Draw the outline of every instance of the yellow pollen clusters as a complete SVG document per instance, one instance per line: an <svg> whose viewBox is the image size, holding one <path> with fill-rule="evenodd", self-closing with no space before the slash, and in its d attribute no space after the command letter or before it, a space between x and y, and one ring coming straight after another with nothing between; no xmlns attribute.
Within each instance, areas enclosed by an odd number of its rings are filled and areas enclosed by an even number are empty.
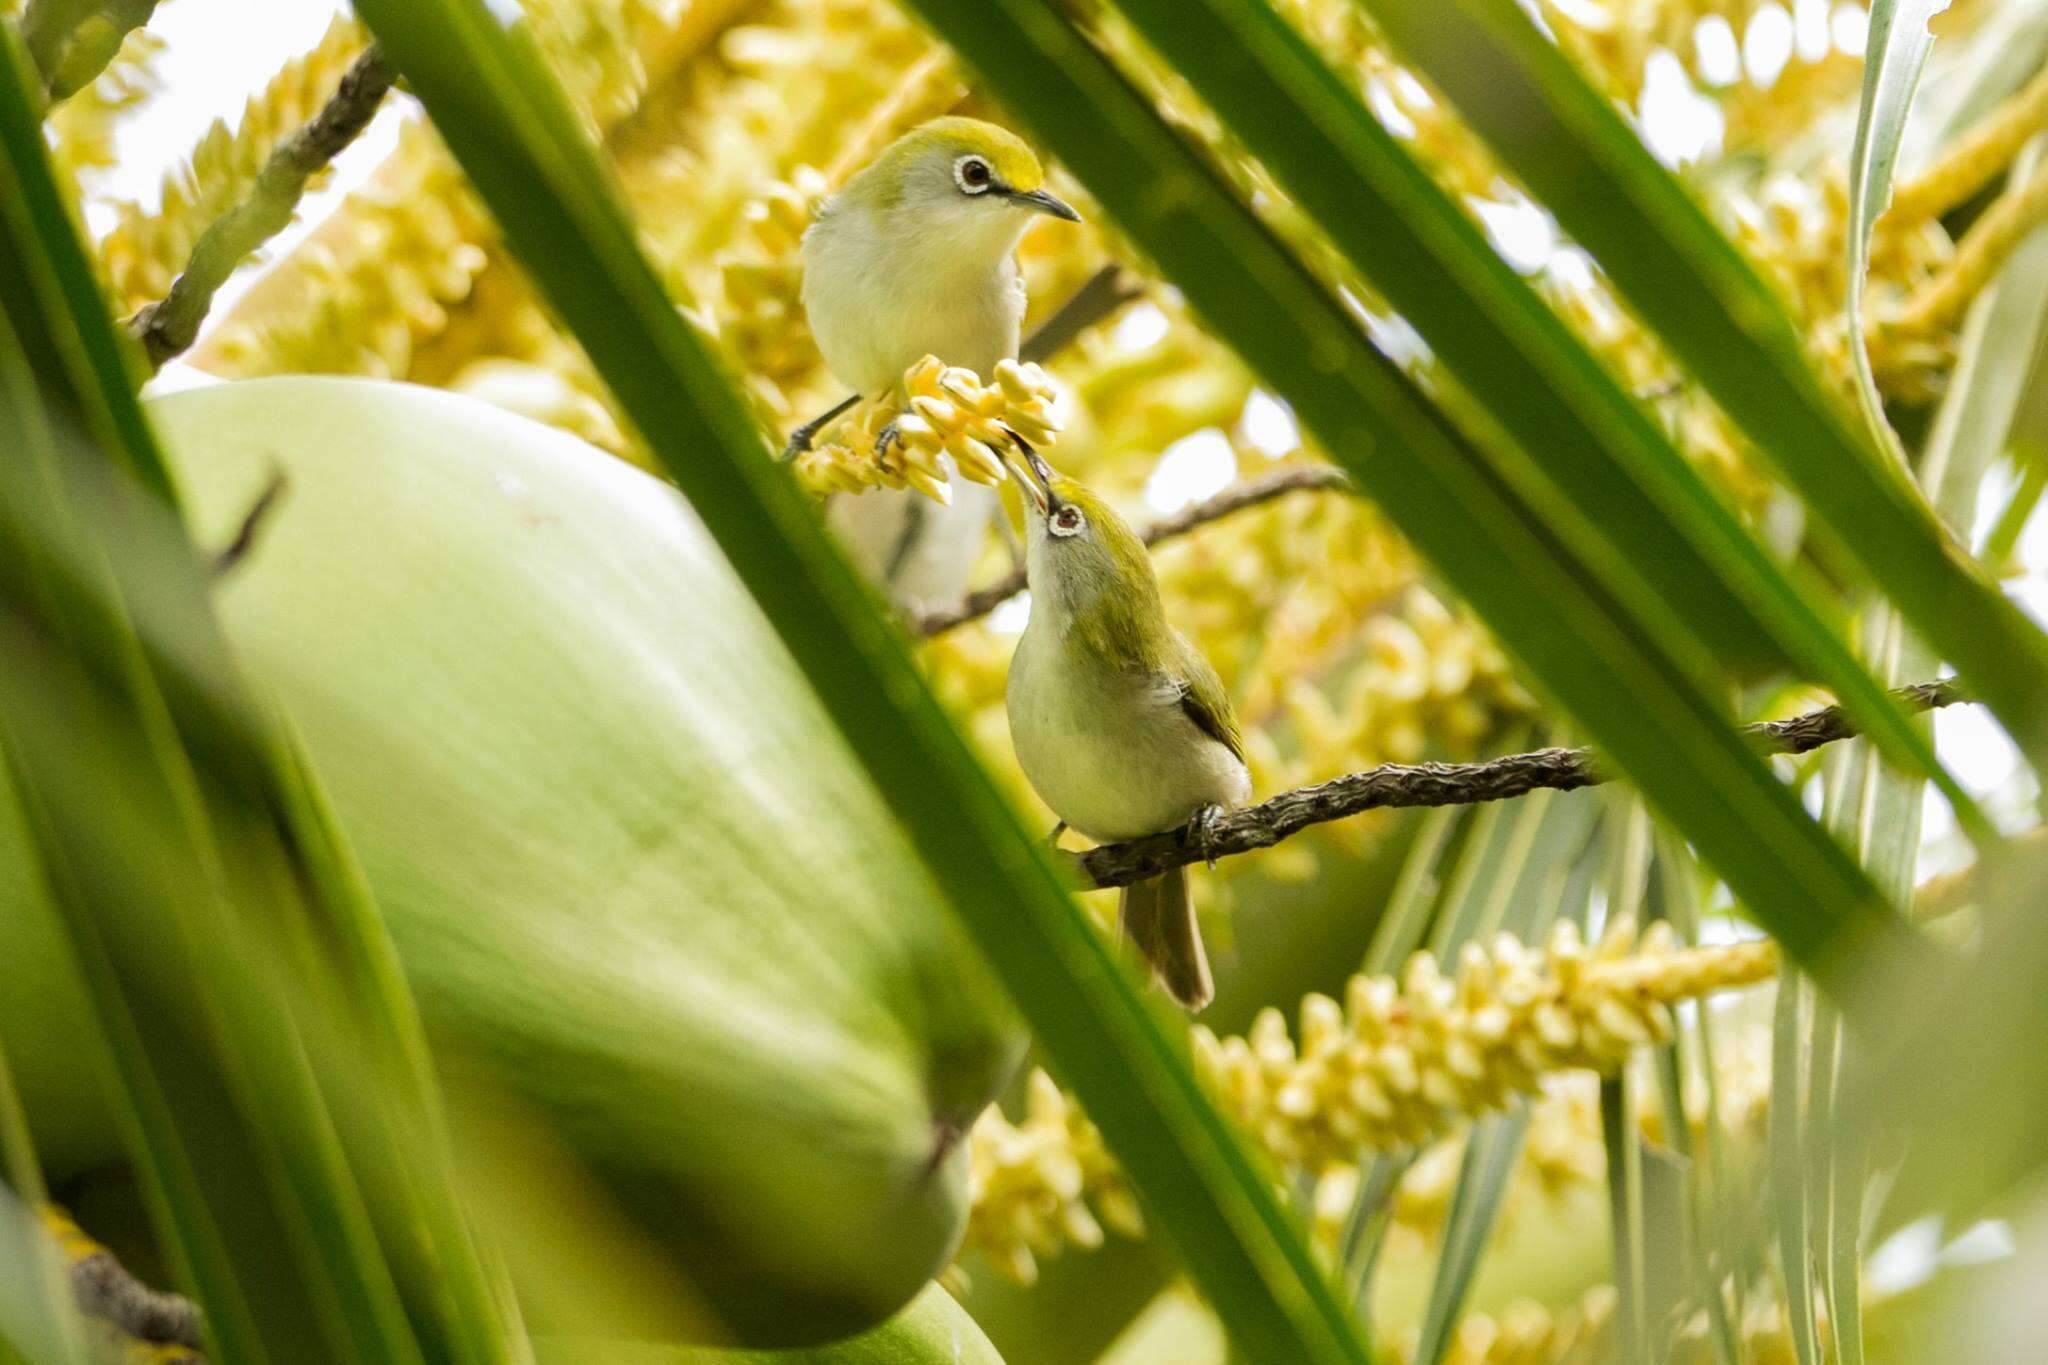
<svg viewBox="0 0 2048 1365"><path fill-rule="evenodd" d="M1541 951L1500 935L1487 949L1469 945L1454 983L1427 953L1416 954L1402 978L1357 976L1347 989L1348 1009L1321 995L1304 999L1298 1048L1278 1011L1262 1011L1247 1037L1218 1038L1198 1025L1193 1031L1195 1067L1220 1107L1247 1128L1279 1166L1317 1177L1317 1207L1333 1222L1361 1152L1432 1143L1465 1119L1503 1108L1517 1095L1538 1096L1524 1163L1534 1187L1546 1194L1601 1178L1604 1160L1591 1096L1571 1088L1570 1072L1614 1073L1639 1047L1670 1038L1672 1003L1773 979L1779 960L1775 944L1763 940L1700 948L1681 947L1662 921L1641 935L1623 920L1589 948L1571 923L1561 924ZM972 1132L973 1202L964 1248L978 1250L1003 1274L1031 1283L1039 1259L1071 1246L1093 1249L1102 1241L1101 1221L1136 1236L1137 1207L1091 1121L1042 1071L1032 1073L1025 1119L1017 1125L991 1107ZM1439 1217L1457 1168L1455 1149L1445 1145L1423 1154L1397 1194L1396 1222L1420 1230ZM1751 1068L1754 1080L1724 1098L1723 1119L1740 1131L1753 1125L1767 1091L1767 1073ZM1662 1117L1645 1110L1645 1133L1661 1135Z"/></svg>
<svg viewBox="0 0 2048 1365"><path fill-rule="evenodd" d="M996 484L1005 478L1004 452L1018 437L1037 449L1052 445L1059 433L1052 411L1056 391L1048 375L1036 364L1000 361L990 384L967 369L946 366L934 356L926 356L905 372L902 388L907 402L900 408L893 397L864 403L850 420L849 439L821 445L796 460L797 477L815 493L860 492L872 488L911 488L945 505L951 502L948 466L973 483ZM893 421L897 438L884 451L876 448L882 434Z"/></svg>
<svg viewBox="0 0 2048 1365"><path fill-rule="evenodd" d="M1105 1233L1096 1215L1125 1237L1143 1236L1142 1215L1094 1126L1043 1070L1035 1070L1030 1078L1023 1122L1013 1125L993 1105L976 1124L970 1137L973 1210L962 1250L978 1250L999 1272L1027 1286L1036 1280L1038 1255L1051 1255L1069 1245L1091 1249L1100 1245Z"/></svg>
<svg viewBox="0 0 2048 1365"><path fill-rule="evenodd" d="M1504 935L1465 947L1456 978L1445 976L1432 956L1418 953L1401 978L1354 977L1343 1003L1315 994L1302 1001L1298 1043L1277 1010L1262 1011L1246 1038L1218 1039L1197 1027L1196 1060L1212 1086L1282 1165L1317 1172L1369 1149L1419 1144L1439 1135L1462 1119L1502 1108L1515 1095L1535 1093L1544 1075L1569 1068L1613 1072L1636 1047L1669 1038L1671 1003L1769 979L1779 963L1775 945L1766 941L1683 949L1661 921L1639 940L1633 923L1621 921L1590 949L1571 922L1560 923L1543 950L1531 949Z"/></svg>
<svg viewBox="0 0 2048 1365"><path fill-rule="evenodd" d="M151 212L130 201L116 205L116 221L98 247L121 307L132 311L161 298L186 264L194 244L207 227L246 196L267 159L281 141L307 122L329 99L344 72L368 43L365 33L353 19L336 18L315 48L285 64L246 104L239 124L231 130L224 120L213 123L186 159L165 178L158 207Z"/></svg>
<svg viewBox="0 0 2048 1365"><path fill-rule="evenodd" d="M800 389L816 368L817 357L801 299L802 273L800 242L828 185L822 172L801 165L786 179L771 184L742 211L738 240L717 258L720 304L715 313L719 338L764 414L777 425L786 424L794 414L793 392Z"/></svg>

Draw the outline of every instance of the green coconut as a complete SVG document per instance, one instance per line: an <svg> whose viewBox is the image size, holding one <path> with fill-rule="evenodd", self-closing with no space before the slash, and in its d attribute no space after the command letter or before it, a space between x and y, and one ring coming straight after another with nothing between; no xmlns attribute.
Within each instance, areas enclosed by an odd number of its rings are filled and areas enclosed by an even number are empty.
<svg viewBox="0 0 2048 1365"><path fill-rule="evenodd" d="M899 1311L950 1257L968 1198L963 1133L1013 1068L1021 1042L990 978L956 933L939 892L768 625L688 506L667 486L560 432L445 391L357 380L290 377L217 385L150 402L201 544L222 544L275 472L286 492L215 598L235 651L300 732L367 873L437 1046L484 1219L511 1243L528 1227L595 1279L677 1290L747 1345L799 1344L872 1327ZM58 1175L118 1158L114 1128L73 1055L82 1005L33 915L4 915L0 952L37 989L0 991L0 1031L45 1159ZM574 1313L552 1283L566 1262L513 1245L507 1252L535 1327ZM19 811L0 792L0 910L25 890Z"/></svg>
<svg viewBox="0 0 2048 1365"><path fill-rule="evenodd" d="M972 1318L940 1286L932 1285L889 1322L850 1338L817 1347L782 1351L728 1350L544 1337L535 1343L538 1365L1004 1365L1001 1356Z"/></svg>

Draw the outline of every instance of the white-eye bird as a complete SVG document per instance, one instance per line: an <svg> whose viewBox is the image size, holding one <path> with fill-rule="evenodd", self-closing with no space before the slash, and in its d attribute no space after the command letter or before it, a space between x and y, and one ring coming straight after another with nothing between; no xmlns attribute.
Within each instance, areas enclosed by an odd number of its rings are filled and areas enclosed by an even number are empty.
<svg viewBox="0 0 2048 1365"><path fill-rule="evenodd" d="M998 362L1016 357L1027 299L1013 258L1021 237L1038 214L1079 222L1076 211L1043 188L1044 174L1037 157L1019 137L996 125L961 116L929 120L895 141L823 203L802 242L803 304L819 350L830 372L854 391L854 396L792 434L787 454L801 453L821 427L854 401L896 389L905 370L927 354L990 379Z"/></svg>
<svg viewBox="0 0 2048 1365"><path fill-rule="evenodd" d="M1221 809L1246 801L1251 786L1238 727L1221 680L1206 659L1167 619L1144 542L1110 506L1076 481L1057 474L1027 448L1017 471L1028 511L1027 574L1031 597L1030 617L1009 666L1007 708L1015 753L1029 782L1063 824L1101 843L1155 834L1194 822L1203 830ZM1121 889L1120 924L1170 995L1191 1012L1207 1005L1215 992L1183 867Z"/></svg>

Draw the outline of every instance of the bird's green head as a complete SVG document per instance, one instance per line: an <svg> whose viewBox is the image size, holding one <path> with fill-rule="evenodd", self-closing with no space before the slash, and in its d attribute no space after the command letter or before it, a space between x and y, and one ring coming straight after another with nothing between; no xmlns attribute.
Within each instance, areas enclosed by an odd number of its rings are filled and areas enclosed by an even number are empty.
<svg viewBox="0 0 2048 1365"><path fill-rule="evenodd" d="M972 215L985 221L998 217L1020 222L1036 213L1078 222L1079 214L1044 188L1044 172L1037 156L1024 141L1006 129L981 120L955 116L931 120L903 135L846 185L839 197L849 202L884 211L908 207L925 214L948 217Z"/></svg>
<svg viewBox="0 0 2048 1365"><path fill-rule="evenodd" d="M1048 611L1056 621L1078 628L1109 653L1138 659L1157 646L1167 627L1156 577L1143 540L1108 502L1080 482L1056 472L1033 451L1011 461L1024 495L1027 512L1027 572L1035 612Z"/></svg>

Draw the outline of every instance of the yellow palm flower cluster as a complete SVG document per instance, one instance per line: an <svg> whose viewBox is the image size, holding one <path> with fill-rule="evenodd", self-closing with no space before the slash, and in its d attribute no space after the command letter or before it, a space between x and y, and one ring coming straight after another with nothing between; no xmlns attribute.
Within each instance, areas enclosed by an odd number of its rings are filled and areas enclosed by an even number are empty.
<svg viewBox="0 0 2048 1365"><path fill-rule="evenodd" d="M1473 617L1449 610L1428 590L1418 586L1405 593L1399 612L1377 615L1362 629L1362 659L1345 681L1345 694L1336 699L1296 677L1278 691L1304 756L1282 770L1290 786L1387 762L1416 762L1439 746L1462 753L1497 724L1499 715L1529 710L1534 704L1512 679L1504 654ZM1302 766L1313 755L1313 767Z"/></svg>
<svg viewBox="0 0 2048 1365"><path fill-rule="evenodd" d="M859 492L874 488L911 488L943 504L951 504L949 468L972 482L995 485L1005 478L1004 452L1019 438L1042 450L1059 436L1052 409L1057 396L1049 376L1036 364L1002 361L988 384L970 370L945 365L935 356L926 356L904 373L902 407L893 396L863 403L849 423L851 440L828 442L797 458L796 473L805 486L818 493ZM896 436L883 450L877 443L891 422Z"/></svg>
<svg viewBox="0 0 2048 1365"><path fill-rule="evenodd" d="M1540 951L1505 936L1464 948L1456 977L1446 976L1431 955L1417 954L1399 981L1386 977L1354 977L1343 1003L1315 994L1302 1001L1298 1041L1277 1009L1262 1011L1246 1038L1219 1039L1197 1027L1195 1056L1214 1089L1283 1166L1314 1172L1354 1158L1358 1150L1420 1144L1464 1119L1497 1110L1517 1096L1536 1092L1544 1075L1573 1068L1612 1073L1639 1046L1669 1039L1672 1003L1769 979L1779 963L1775 945L1764 941L1684 949L1661 921L1639 940L1633 923L1623 919L1589 947L1571 922L1561 922Z"/></svg>
<svg viewBox="0 0 2048 1365"><path fill-rule="evenodd" d="M271 295L269 306L232 315L200 349L205 367L235 377L277 373L337 373L400 379L410 373L418 347L447 326L450 308L467 295L490 257L483 245L495 232L439 138L425 122L408 122L401 130L399 148L369 185L351 195L343 214L330 218L292 258L288 267L261 280L256 291Z"/></svg>
<svg viewBox="0 0 2048 1365"><path fill-rule="evenodd" d="M1777 174L1766 178L1753 196L1728 195L1729 229L1779 287L1821 371L1846 395L1853 391L1854 373L1842 311L1847 289L1846 268L1848 201L1845 175L1837 169L1817 178ZM1917 332L1890 326L1916 291L1939 274L1954 256L1954 245L1932 216L1908 217L1887 213L1873 234L1867 307L1874 324L1867 334L1873 369L1889 394L1920 400L1933 396L1953 359L1953 331Z"/></svg>
<svg viewBox="0 0 2048 1365"><path fill-rule="evenodd" d="M345 373L446 382L464 366L427 364L425 357L452 322L495 257L496 232L451 157L423 121L404 124L398 146L371 179L255 287L192 356L203 367L230 377L293 372ZM646 82L642 59L682 23L682 10L654 0L537 0L528 6L538 38L579 108L592 117L623 117L637 102ZM306 110L286 119L284 97L258 96L243 124L249 130L260 104L281 137L325 102L353 50L323 75L304 77ZM527 336L551 331L522 285L492 297L536 315L507 324ZM252 177L275 140L239 153ZM239 200L246 187L217 197L211 175L201 178L224 207ZM299 62L310 70L335 37ZM195 214L194 235L216 214ZM464 338L465 362L473 357L474 333ZM549 355L566 374L574 365Z"/></svg>
<svg viewBox="0 0 2048 1365"><path fill-rule="evenodd" d="M992 1105L977 1122L970 1135L972 1211L961 1252L978 1252L1000 1273L1026 1286L1036 1281L1039 1256L1055 1254L1071 1246L1089 1250L1102 1245L1104 1221L1124 1237L1141 1237L1145 1229L1139 1209L1093 1123L1043 1070L1034 1070L1028 1080L1024 1118L1014 1125Z"/></svg>
<svg viewBox="0 0 2048 1365"><path fill-rule="evenodd" d="M1552 1201L1570 1191L1598 1186L1604 1177L1605 1161L1598 1123L1597 1100L1586 1086L1574 1083L1591 1077L1568 1075L1548 1078L1539 1097L1531 1105L1531 1119L1514 1172L1507 1187L1499 1220L1504 1227L1542 1202ZM1387 1251L1389 1255L1426 1254L1429 1242L1440 1233L1459 1179L1464 1150L1463 1134L1454 1134L1422 1151L1401 1177L1391 1196ZM1312 1245L1334 1261L1359 1188L1360 1170L1354 1163L1332 1165L1315 1183L1309 1229Z"/></svg>
<svg viewBox="0 0 2048 1365"><path fill-rule="evenodd" d="M1499 1220L1504 1227L1523 1215L1540 1214L1571 1193L1602 1189L1606 1175L1606 1150L1599 1117L1598 1076L1582 1071L1547 1075L1532 1101L1516 1167L1507 1188ZM1394 1190L1388 1255L1429 1254L1457 1187L1464 1150L1464 1133L1455 1131L1417 1156ZM1715 1074L1719 1125L1740 1150L1756 1152L1764 1136L1769 1100L1769 1028L1755 1025L1717 1049ZM1315 1185L1312 1232L1317 1247L1333 1255L1358 1186L1359 1168L1342 1162L1327 1169ZM1704 1145L1709 1118L1705 1085L1693 1084L1687 1095L1687 1123L1695 1151ZM1638 1122L1645 1141L1669 1147L1672 1139L1664 1104L1638 1105Z"/></svg>
<svg viewBox="0 0 2048 1365"><path fill-rule="evenodd" d="M1495 1314L1470 1313L1461 1318L1441 1359L1444 1365L1606 1365L1617 1357L1614 1328L1618 1297L1612 1286L1600 1285L1587 1291L1569 1307L1557 1312L1528 1298L1512 1301ZM1782 1304L1760 1298L1749 1305L1744 1320L1736 1325L1741 1360L1757 1365L1796 1365L1799 1357ZM1697 1313L1677 1329L1660 1359L1671 1365L1708 1365L1720 1359L1703 1312ZM1412 1326L1381 1344L1381 1357L1397 1365L1412 1365L1419 1332ZM1816 1315L1824 1325L1827 1317L1825 1300L1816 1298Z"/></svg>
<svg viewBox="0 0 2048 1365"><path fill-rule="evenodd" d="M329 99L344 72L367 44L367 37L353 18L337 17L315 48L286 63L246 105L240 123L231 129L225 121L213 122L187 160L164 179L159 206L149 211L130 201L116 205L116 221L99 244L99 253L121 306L131 311L161 298L184 267L192 248L205 229L249 194L259 171L279 143L309 120Z"/></svg>
<svg viewBox="0 0 2048 1365"><path fill-rule="evenodd" d="M1589 950L1570 924L1561 924L1541 953L1502 935L1489 949L1468 948L1454 984L1425 952L1412 959L1403 978L1355 976L1348 991L1349 1010L1320 995L1304 1000L1299 1049L1277 1010L1262 1011L1247 1037L1218 1038L1198 1025L1193 1031L1195 1067L1220 1107L1247 1128L1280 1167L1316 1177L1315 1220L1328 1246L1355 1189L1359 1153L1433 1144L1464 1120L1503 1108L1520 1094L1536 1097L1514 1186L1522 1202L1599 1182L1605 1171L1595 1093L1585 1072L1613 1074L1642 1046L1669 1039L1671 1004L1772 979L1779 957L1768 940L1705 948L1680 948L1662 923L1639 936L1623 921ZM1071 1246L1090 1250L1102 1241L1101 1221L1138 1236L1136 1206L1092 1123L1044 1072L1032 1073L1024 1121L1015 1125L992 1106L973 1131L974 1195L966 1243L1004 1273L1031 1282L1039 1259ZM1440 1224L1459 1167L1456 1143L1438 1143L1422 1153L1396 1192L1396 1225L1418 1238ZM1722 1074L1721 1122L1746 1135L1758 1128L1768 1096L1768 1072L1746 1045ZM1646 1105L1641 1122L1652 1141L1663 1137L1662 1113ZM1688 1115L1697 1129L1706 1119L1703 1110Z"/></svg>
<svg viewBox="0 0 2048 1365"><path fill-rule="evenodd" d="M600 136L637 107L647 87L647 72L641 57L642 46L676 26L687 0L604 0L599 4L581 0L528 0L524 7L532 19L535 37L593 135Z"/></svg>
<svg viewBox="0 0 2048 1365"><path fill-rule="evenodd" d="M787 425L797 414L789 392L814 377L819 362L801 300L802 272L800 242L828 185L822 173L803 165L787 179L773 183L745 207L736 241L717 257L718 290L712 311L719 340L767 421L775 427Z"/></svg>

